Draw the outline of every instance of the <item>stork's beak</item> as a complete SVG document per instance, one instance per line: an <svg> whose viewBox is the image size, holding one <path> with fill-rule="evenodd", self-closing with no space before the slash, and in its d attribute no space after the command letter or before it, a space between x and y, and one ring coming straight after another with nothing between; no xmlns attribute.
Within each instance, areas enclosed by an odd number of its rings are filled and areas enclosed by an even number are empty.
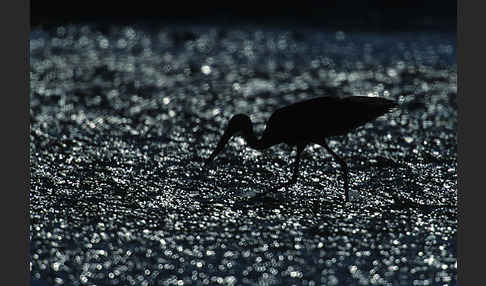
<svg viewBox="0 0 486 286"><path fill-rule="evenodd" d="M205 162L205 166L207 166L217 155L217 154L221 152L226 144L229 140L233 134L227 129L221 138L216 148L212 153L206 160Z"/></svg>

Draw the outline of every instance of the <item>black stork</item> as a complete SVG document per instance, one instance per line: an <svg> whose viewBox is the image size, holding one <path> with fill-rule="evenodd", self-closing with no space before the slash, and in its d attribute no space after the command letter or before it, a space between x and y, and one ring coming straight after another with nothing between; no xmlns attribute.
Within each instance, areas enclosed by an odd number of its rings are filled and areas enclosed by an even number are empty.
<svg viewBox="0 0 486 286"><path fill-rule="evenodd" d="M293 177L283 186L289 186L296 183L299 171L300 155L307 145L313 143L318 144L325 148L341 165L344 177L345 200L349 201L348 169L345 161L329 148L325 139L332 136L344 135L350 131L385 114L398 106L395 102L384 98L363 96L333 97L328 96L313 98L286 106L277 110L272 114L260 139L254 134L252 123L249 117L244 114L234 115L229 122L228 126L215 149L207 160L206 164L213 160L218 153L222 151L225 145L233 135L241 135L250 147L257 150L265 149L277 144L284 143L297 148Z"/></svg>

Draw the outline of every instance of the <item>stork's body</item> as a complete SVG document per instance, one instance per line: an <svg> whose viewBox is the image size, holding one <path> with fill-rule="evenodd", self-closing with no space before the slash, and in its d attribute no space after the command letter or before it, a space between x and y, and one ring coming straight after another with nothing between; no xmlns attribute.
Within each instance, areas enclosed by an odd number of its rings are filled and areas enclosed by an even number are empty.
<svg viewBox="0 0 486 286"><path fill-rule="evenodd" d="M260 139L255 136L250 118L242 114L235 115L231 120L217 147L208 159L209 162L221 151L231 136L240 133L245 139L250 147L258 150L265 149L277 144L283 143L297 147L297 151L293 177L286 185L294 184L297 179L301 153L308 144L316 143L326 148L342 167L344 172L345 188L345 200L349 201L348 173L346 163L326 145L325 138L332 136L344 135L355 128L373 120L398 106L393 101L376 97L352 96L343 98L331 97L319 97L292 104L277 110L272 114Z"/></svg>

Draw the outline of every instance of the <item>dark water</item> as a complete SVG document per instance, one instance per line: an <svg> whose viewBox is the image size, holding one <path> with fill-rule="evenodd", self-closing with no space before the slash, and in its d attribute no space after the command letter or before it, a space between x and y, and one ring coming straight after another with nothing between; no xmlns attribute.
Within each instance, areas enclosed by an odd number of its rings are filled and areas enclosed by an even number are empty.
<svg viewBox="0 0 486 286"><path fill-rule="evenodd" d="M30 43L31 86L30 105L30 208L31 274L37 285L333 285L455 285L457 277L456 235L457 231L457 105L457 75L455 34L430 32L389 34L332 32L306 29L297 30L223 27L181 26L162 27L81 25L33 29ZM204 169L202 163L215 146L229 119L234 113L248 113L255 123L255 130L260 133L273 110L298 100L321 95L364 95L385 97L401 103L399 109L342 137L330 138L329 145L349 163L352 202L343 203L343 182L339 166L326 151L318 146L309 146L304 153L298 183L277 196L255 196L290 178L294 151L283 144L261 152L247 148L242 139L233 139L210 168Z"/></svg>

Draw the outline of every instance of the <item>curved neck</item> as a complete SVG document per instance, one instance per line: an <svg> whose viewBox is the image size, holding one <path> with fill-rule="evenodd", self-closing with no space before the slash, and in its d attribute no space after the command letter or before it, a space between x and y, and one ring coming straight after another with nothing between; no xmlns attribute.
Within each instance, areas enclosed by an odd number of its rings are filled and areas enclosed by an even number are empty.
<svg viewBox="0 0 486 286"><path fill-rule="evenodd" d="M258 140L253 130L252 126L249 130L243 131L242 137L243 137L249 146L250 147L254 149L259 150L265 149L273 145L268 139L270 139L268 137L264 135L259 139Z"/></svg>

